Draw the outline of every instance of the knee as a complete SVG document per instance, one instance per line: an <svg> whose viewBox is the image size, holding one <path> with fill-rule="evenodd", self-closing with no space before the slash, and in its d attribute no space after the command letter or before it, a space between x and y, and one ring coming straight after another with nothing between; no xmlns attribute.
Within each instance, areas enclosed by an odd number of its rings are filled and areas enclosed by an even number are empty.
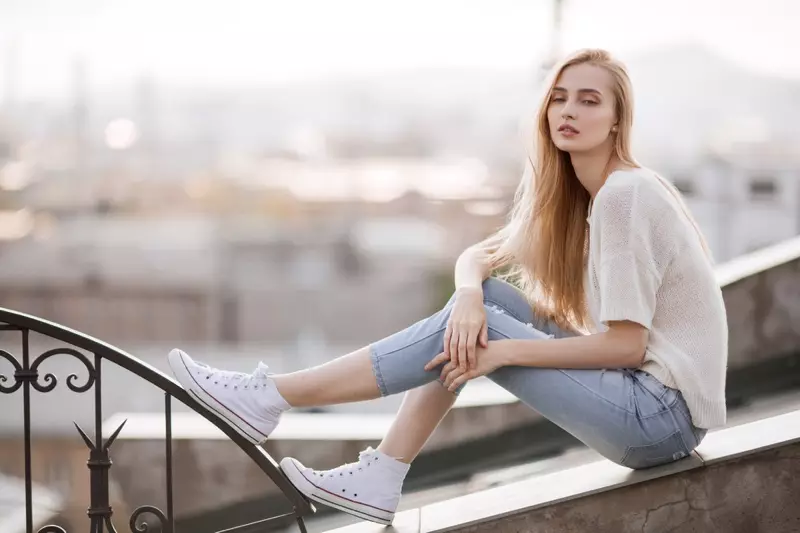
<svg viewBox="0 0 800 533"><path fill-rule="evenodd" d="M491 300L497 298L502 294L510 289L516 289L508 283L495 278L490 277L483 281L482 288L484 300ZM443 308L448 308L454 303L457 293L453 291L453 293L448 301Z"/></svg>
<svg viewBox="0 0 800 533"><path fill-rule="evenodd" d="M483 281L482 286L485 299L490 299L495 296L497 296L503 292L508 290L508 288L513 288L510 284L497 278L490 277Z"/></svg>
<svg viewBox="0 0 800 533"><path fill-rule="evenodd" d="M508 302L528 308L528 303L527 299L522 291L513 285L497 278L490 277L483 282L482 289L483 287L484 300L495 302Z"/></svg>

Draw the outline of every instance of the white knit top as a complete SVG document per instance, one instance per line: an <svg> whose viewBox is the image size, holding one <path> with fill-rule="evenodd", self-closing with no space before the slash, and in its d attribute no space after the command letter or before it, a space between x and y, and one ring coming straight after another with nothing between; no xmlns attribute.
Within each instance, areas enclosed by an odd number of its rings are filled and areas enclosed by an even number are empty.
<svg viewBox="0 0 800 533"><path fill-rule="evenodd" d="M609 321L627 320L641 324L650 331L642 369L666 385L681 391L696 427L709 428L724 425L726 421L725 389L728 346L727 318L721 292L712 267L695 229L673 191L654 173L645 169L612 172L591 203L589 213L589 249L585 288L587 308L597 331L606 331Z"/></svg>

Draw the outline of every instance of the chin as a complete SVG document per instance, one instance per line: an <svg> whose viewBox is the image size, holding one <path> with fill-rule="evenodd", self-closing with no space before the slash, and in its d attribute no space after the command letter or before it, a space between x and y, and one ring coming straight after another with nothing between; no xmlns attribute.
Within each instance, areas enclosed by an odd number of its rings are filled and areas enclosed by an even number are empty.
<svg viewBox="0 0 800 533"><path fill-rule="evenodd" d="M582 147L583 143L561 138L553 141L555 145L559 150L570 153L585 151L585 147Z"/></svg>

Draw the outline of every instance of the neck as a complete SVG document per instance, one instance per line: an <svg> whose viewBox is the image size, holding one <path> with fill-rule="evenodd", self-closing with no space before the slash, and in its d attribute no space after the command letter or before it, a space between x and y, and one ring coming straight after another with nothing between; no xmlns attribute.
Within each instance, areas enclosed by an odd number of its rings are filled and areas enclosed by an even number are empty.
<svg viewBox="0 0 800 533"><path fill-rule="evenodd" d="M602 146L597 150L590 152L570 153L570 159L577 177L585 189L589 192L593 199L604 183L608 176L619 162L612 154L610 146Z"/></svg>

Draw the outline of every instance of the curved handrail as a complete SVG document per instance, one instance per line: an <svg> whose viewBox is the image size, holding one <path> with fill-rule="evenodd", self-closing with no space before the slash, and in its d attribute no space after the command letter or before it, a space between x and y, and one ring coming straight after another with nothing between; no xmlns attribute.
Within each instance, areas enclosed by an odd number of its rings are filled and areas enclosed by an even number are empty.
<svg viewBox="0 0 800 533"><path fill-rule="evenodd" d="M240 435L227 424L219 420L213 413L197 402L173 379L147 363L112 345L62 325L31 315L0 307L0 322L19 328L36 332L79 348L112 362L144 379L180 401L205 418L224 433L261 468L290 501L298 515L303 516L314 512L315 508L288 480L280 471L276 462L259 446L255 446Z"/></svg>

